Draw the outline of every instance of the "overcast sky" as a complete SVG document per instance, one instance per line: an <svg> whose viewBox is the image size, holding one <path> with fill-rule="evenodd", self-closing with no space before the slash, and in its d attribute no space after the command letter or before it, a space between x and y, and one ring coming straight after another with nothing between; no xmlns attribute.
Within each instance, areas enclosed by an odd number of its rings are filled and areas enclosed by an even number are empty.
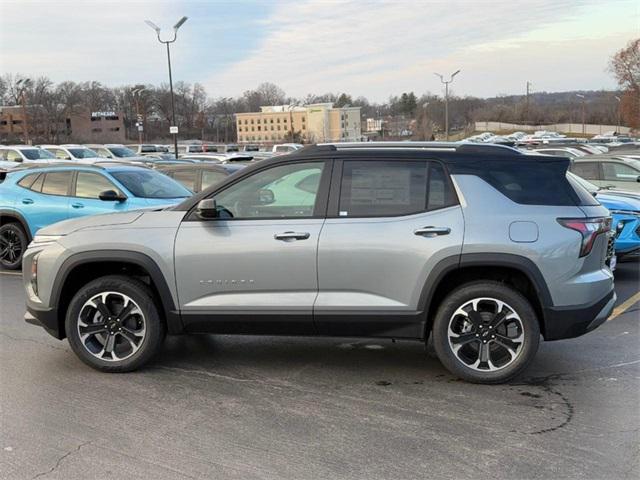
<svg viewBox="0 0 640 480"><path fill-rule="evenodd" d="M0 0L0 72L34 76L45 75L57 82L97 80L111 86L138 83L167 82L166 53L144 21L148 19L168 30L183 15L189 16L172 48L174 80L203 83L211 97L238 95L266 80L278 84L292 97L312 93L345 92L379 101L404 91L440 93L442 87L433 72L448 73L462 69L452 86L456 94L482 96L523 93L527 79L532 82L534 91L590 90L615 88L615 83L606 66L611 55L640 33L640 0L626 0L392 1L273 0L256 2L188 1Z"/></svg>

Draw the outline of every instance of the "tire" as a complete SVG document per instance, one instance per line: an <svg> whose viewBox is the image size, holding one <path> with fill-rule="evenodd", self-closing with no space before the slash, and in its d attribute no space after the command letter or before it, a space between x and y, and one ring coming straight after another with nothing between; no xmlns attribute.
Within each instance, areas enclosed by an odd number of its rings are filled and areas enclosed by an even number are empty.
<svg viewBox="0 0 640 480"><path fill-rule="evenodd" d="M23 254L27 247L28 243L28 237L21 225L15 222L13 223L8 223L0 227L0 265L4 268L10 270L15 270L21 268Z"/></svg>
<svg viewBox="0 0 640 480"><path fill-rule="evenodd" d="M135 370L147 363L161 348L166 332L166 327L163 320L159 314L153 294L147 285L140 281L126 276L113 275L99 278L82 287L73 298L67 311L65 323L66 332L70 346L79 358L88 365L98 370L106 372L127 372Z"/></svg>
<svg viewBox="0 0 640 480"><path fill-rule="evenodd" d="M513 288L494 281L480 281L463 285L455 290L445 298L439 307L434 321L432 335L437 356L443 365L453 374L469 382L491 384L504 383L515 377L527 368L533 359L539 346L540 332L538 320L535 312L526 298Z"/></svg>

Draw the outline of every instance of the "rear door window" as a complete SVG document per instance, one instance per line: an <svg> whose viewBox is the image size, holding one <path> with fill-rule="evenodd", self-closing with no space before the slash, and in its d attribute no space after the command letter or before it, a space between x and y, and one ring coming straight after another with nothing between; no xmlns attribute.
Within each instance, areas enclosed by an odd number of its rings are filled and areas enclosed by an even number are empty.
<svg viewBox="0 0 640 480"><path fill-rule="evenodd" d="M197 175L197 171L193 170L179 170L173 172L170 176L192 191L195 191L195 187Z"/></svg>
<svg viewBox="0 0 640 480"><path fill-rule="evenodd" d="M201 190L204 190L211 186L220 182L225 179L228 175L226 173L217 171L211 171L203 170L202 175L202 183Z"/></svg>
<svg viewBox="0 0 640 480"><path fill-rule="evenodd" d="M64 196L68 195L70 183L72 175L72 171L66 171L64 172L50 172L46 173L42 187L42 193L52 195Z"/></svg>
<svg viewBox="0 0 640 480"><path fill-rule="evenodd" d="M451 182L443 166L436 162L432 162L430 167L428 189L427 210L433 210L458 204L457 198Z"/></svg>
<svg viewBox="0 0 640 480"><path fill-rule="evenodd" d="M12 150L8 150L6 153L6 159L7 161L18 162L22 162L23 160L22 156L17 152Z"/></svg>
<svg viewBox="0 0 640 480"><path fill-rule="evenodd" d="M390 161L344 161L343 168L338 215L342 217L376 217L408 215L426 210L427 192L427 180L429 163L425 161L406 161L392 160Z"/></svg>
<svg viewBox="0 0 640 480"><path fill-rule="evenodd" d="M602 162L604 180L636 182L640 172L629 166L622 163L608 162Z"/></svg>
<svg viewBox="0 0 640 480"><path fill-rule="evenodd" d="M598 180L600 177L599 168L599 164L596 162L575 162L570 166L570 171L574 173L580 177L589 180Z"/></svg>

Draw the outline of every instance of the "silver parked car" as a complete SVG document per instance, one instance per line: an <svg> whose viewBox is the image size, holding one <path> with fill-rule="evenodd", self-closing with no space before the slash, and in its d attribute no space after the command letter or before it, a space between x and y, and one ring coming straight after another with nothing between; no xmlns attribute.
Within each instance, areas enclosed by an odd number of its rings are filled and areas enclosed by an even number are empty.
<svg viewBox="0 0 640 480"><path fill-rule="evenodd" d="M105 371L128 371L138 368L158 352L165 334L196 333L368 336L426 341L432 335L438 357L451 372L469 381L489 383L505 382L524 370L537 352L540 335L547 341L580 336L605 322L616 300L612 273L606 264L610 227L609 213L587 191L566 176L569 159L527 155L511 148L493 145L402 143L320 145L258 162L171 209L105 215L63 222L40 231L25 253L22 273L27 296L27 322L43 325L55 338L67 337L75 353L90 366Z"/></svg>

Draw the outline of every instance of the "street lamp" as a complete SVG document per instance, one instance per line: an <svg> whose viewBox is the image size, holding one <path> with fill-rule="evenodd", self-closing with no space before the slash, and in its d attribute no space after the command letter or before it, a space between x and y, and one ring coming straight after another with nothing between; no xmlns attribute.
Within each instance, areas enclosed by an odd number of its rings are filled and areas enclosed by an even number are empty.
<svg viewBox="0 0 640 480"><path fill-rule="evenodd" d="M449 139L449 130L448 107L448 94L449 84L452 83L454 78L462 70L458 70L453 73L447 82L442 75L438 73L434 73L434 75L438 76L443 84L445 85L445 137L447 142Z"/></svg>
<svg viewBox="0 0 640 480"><path fill-rule="evenodd" d="M139 144L142 144L143 140L143 120L140 111L139 104L140 94L147 89L144 87L133 89L131 93L134 97L135 104L136 108L136 123L138 134Z"/></svg>
<svg viewBox="0 0 640 480"><path fill-rule="evenodd" d="M618 135L620 134L621 124L621 111L620 113L621 107L621 99L618 95L614 97L618 103L617 112L617 131Z"/></svg>
<svg viewBox="0 0 640 480"><path fill-rule="evenodd" d="M582 107L582 134L584 135L586 134L585 117L585 96L581 94L576 94L576 98L577 97L581 99Z"/></svg>
<svg viewBox="0 0 640 480"><path fill-rule="evenodd" d="M186 21L188 17L184 16L173 26L173 38L170 40L162 40L160 36L161 29L159 27L149 20L145 20L145 23L155 30L159 42L166 45L168 64L170 87L172 110L172 122L173 124L170 128L170 132L173 136L174 142L174 152L177 159L178 153L177 138L178 128L176 124L175 109L175 102L172 81L172 75L170 53L170 49L169 45L176 40L178 30Z"/></svg>

